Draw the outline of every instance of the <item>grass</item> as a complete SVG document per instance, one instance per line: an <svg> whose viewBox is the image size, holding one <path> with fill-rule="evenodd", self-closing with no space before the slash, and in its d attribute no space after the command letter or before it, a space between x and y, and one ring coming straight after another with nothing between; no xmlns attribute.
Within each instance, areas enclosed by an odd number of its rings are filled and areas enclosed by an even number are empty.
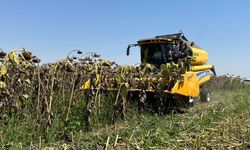
<svg viewBox="0 0 250 150"><path fill-rule="evenodd" d="M82 112L84 108L84 103L80 101L72 107L70 117L68 122L63 121L64 119L60 112L55 111L53 123L49 130L48 135L44 135L44 129L34 127L34 121L36 117L31 114L24 113L24 115L17 114L11 118L0 120L0 149L64 149L145 149L228 149L246 149L250 148L250 86L239 87L227 89L215 88L213 91L213 100L208 103L202 103L197 100L194 107L190 108L185 114L179 114L159 115L146 112L140 115L135 106L131 103L127 113L126 121L119 120L113 125L110 124L110 112L108 111L99 115L95 115L93 120L94 124L92 131L88 132L84 131L82 120ZM107 111L111 105L106 104ZM99 121L95 121L98 117Z"/></svg>

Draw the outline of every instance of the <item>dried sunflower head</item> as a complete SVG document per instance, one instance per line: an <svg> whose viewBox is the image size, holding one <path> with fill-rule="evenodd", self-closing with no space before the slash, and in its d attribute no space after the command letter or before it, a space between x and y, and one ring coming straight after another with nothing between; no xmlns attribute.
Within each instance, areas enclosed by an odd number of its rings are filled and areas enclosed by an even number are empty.
<svg viewBox="0 0 250 150"><path fill-rule="evenodd" d="M0 58L4 58L6 55L6 54L1 48L0 50Z"/></svg>
<svg viewBox="0 0 250 150"><path fill-rule="evenodd" d="M41 61L37 56L33 56L31 61L34 63L40 63Z"/></svg>
<svg viewBox="0 0 250 150"><path fill-rule="evenodd" d="M75 69L72 63L68 62L67 62L64 67L65 68L67 72L74 72L75 70Z"/></svg>
<svg viewBox="0 0 250 150"><path fill-rule="evenodd" d="M102 66L107 66L107 67L112 65L112 62L108 61L103 61L99 64Z"/></svg>
<svg viewBox="0 0 250 150"><path fill-rule="evenodd" d="M100 55L99 55L95 53L94 53L93 57L98 58L100 58Z"/></svg>
<svg viewBox="0 0 250 150"><path fill-rule="evenodd" d="M32 58L32 53L28 51L25 51L21 52L21 53L25 60L31 60Z"/></svg>

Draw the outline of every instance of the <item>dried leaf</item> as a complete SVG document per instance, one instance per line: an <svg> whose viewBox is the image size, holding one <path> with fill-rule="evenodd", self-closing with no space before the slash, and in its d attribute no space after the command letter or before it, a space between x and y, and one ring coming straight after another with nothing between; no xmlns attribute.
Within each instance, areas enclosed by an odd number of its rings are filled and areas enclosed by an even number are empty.
<svg viewBox="0 0 250 150"><path fill-rule="evenodd" d="M0 89L6 88L7 86L5 82L1 81L0 82Z"/></svg>
<svg viewBox="0 0 250 150"><path fill-rule="evenodd" d="M19 58L15 52L13 51L12 50L9 54L9 59L14 63L19 64Z"/></svg>
<svg viewBox="0 0 250 150"><path fill-rule="evenodd" d="M1 67L0 73L0 77L1 77L7 74L7 70L6 63L3 63Z"/></svg>

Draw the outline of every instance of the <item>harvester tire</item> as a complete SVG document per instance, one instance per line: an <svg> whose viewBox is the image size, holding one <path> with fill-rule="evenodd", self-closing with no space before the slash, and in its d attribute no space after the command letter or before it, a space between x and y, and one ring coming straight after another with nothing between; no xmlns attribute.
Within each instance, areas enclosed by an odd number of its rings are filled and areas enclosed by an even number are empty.
<svg viewBox="0 0 250 150"><path fill-rule="evenodd" d="M187 106L189 107L193 107L194 105L194 99L191 97L187 98L190 99L188 101L188 105Z"/></svg>
<svg viewBox="0 0 250 150"><path fill-rule="evenodd" d="M200 100L203 102L207 102L211 101L211 93L208 89L204 87L204 88L201 89L200 96Z"/></svg>

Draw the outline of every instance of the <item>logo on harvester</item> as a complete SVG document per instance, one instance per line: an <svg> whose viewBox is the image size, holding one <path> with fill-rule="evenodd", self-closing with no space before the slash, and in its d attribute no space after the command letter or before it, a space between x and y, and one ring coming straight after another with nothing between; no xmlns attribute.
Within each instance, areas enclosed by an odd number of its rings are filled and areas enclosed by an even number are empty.
<svg viewBox="0 0 250 150"><path fill-rule="evenodd" d="M199 56L199 53L196 52L192 54L195 56Z"/></svg>
<svg viewBox="0 0 250 150"><path fill-rule="evenodd" d="M205 72L201 72L197 74L197 76L200 80L201 79L206 76L209 75L210 75L210 71L203 71Z"/></svg>

